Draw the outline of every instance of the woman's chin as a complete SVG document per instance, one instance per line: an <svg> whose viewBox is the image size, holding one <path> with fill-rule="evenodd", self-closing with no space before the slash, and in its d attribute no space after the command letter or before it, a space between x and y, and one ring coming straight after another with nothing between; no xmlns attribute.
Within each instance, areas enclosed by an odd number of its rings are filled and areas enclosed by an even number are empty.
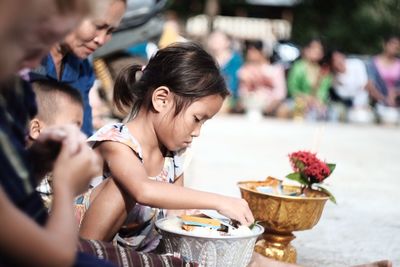
<svg viewBox="0 0 400 267"><path fill-rule="evenodd" d="M78 51L80 52L74 53L76 57L77 57L82 60L83 60L87 58L91 55L91 53L84 51Z"/></svg>

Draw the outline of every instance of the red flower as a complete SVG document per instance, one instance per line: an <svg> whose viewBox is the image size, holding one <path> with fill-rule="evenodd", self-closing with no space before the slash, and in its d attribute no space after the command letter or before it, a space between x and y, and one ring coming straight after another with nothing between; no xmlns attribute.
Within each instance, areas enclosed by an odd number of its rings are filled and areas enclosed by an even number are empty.
<svg viewBox="0 0 400 267"><path fill-rule="evenodd" d="M302 176L306 177L309 183L317 183L321 182L325 179L330 175L330 170L326 163L322 162L317 158L315 153L304 151L299 151L293 153L289 155L290 161L294 172L299 172Z"/></svg>
<svg viewBox="0 0 400 267"><path fill-rule="evenodd" d="M302 186L303 190L307 188L313 189L313 184L315 184L314 189L316 188L321 191L329 195L331 201L336 202L334 196L325 188L318 184L321 183L330 175L335 168L337 164L326 163L318 159L315 153L313 153L306 151L298 151L288 155L294 172L287 175L286 177L292 180L299 182Z"/></svg>

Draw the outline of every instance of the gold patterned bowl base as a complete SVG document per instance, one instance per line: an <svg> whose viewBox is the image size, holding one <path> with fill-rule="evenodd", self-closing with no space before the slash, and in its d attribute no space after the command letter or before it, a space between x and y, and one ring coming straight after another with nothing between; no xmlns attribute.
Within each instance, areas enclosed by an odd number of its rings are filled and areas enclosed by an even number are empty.
<svg viewBox="0 0 400 267"><path fill-rule="evenodd" d="M262 239L256 242L255 251L267 257L277 260L290 263L296 263L297 258L297 254L296 249L289 243L296 237L291 233L280 233L264 232Z"/></svg>
<svg viewBox="0 0 400 267"><path fill-rule="evenodd" d="M263 255L276 260L292 263L295 263L297 254L295 249L290 243L295 237L291 232L310 229L317 224L322 214L325 203L329 199L327 195L322 192L313 190L305 192L305 196L292 196L268 194L257 191L257 186L267 186L274 181L273 177L263 181L244 181L238 183L242 196L248 203L256 220L265 227L265 231L260 240L256 244L255 250ZM289 186L285 190L294 191L301 191L301 187Z"/></svg>

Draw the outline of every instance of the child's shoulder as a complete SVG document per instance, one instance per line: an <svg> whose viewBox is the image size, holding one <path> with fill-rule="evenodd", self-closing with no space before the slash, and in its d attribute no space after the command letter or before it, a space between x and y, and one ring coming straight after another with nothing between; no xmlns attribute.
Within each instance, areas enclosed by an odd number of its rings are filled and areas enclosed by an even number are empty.
<svg viewBox="0 0 400 267"><path fill-rule="evenodd" d="M90 137L86 141L92 146L99 142L110 141L118 142L124 144L128 146L142 158L142 153L140 145L136 139L129 131L127 127L124 123L112 123L104 126L97 131Z"/></svg>
<svg viewBox="0 0 400 267"><path fill-rule="evenodd" d="M177 177L183 174L191 161L192 157L192 150L187 148L179 151L174 152L173 154L174 166L175 172L175 176Z"/></svg>
<svg viewBox="0 0 400 267"><path fill-rule="evenodd" d="M98 139L105 140L117 138L126 136L124 129L126 126L122 123L112 123L106 125L102 127L98 130L91 136L88 139L89 143L91 141L101 141Z"/></svg>

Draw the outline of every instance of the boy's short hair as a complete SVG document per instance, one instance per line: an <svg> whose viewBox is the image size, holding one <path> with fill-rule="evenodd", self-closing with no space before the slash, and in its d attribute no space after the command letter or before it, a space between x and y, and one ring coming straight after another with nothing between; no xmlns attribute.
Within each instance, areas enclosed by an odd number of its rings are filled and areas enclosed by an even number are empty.
<svg viewBox="0 0 400 267"><path fill-rule="evenodd" d="M76 89L65 83L54 80L46 79L41 80L36 80L31 82L33 90L36 95L36 99L38 110L37 118L44 121L44 122L51 123L56 115L62 107L59 104L58 98L69 98L69 100L77 104L83 108L83 100L80 92Z"/></svg>

